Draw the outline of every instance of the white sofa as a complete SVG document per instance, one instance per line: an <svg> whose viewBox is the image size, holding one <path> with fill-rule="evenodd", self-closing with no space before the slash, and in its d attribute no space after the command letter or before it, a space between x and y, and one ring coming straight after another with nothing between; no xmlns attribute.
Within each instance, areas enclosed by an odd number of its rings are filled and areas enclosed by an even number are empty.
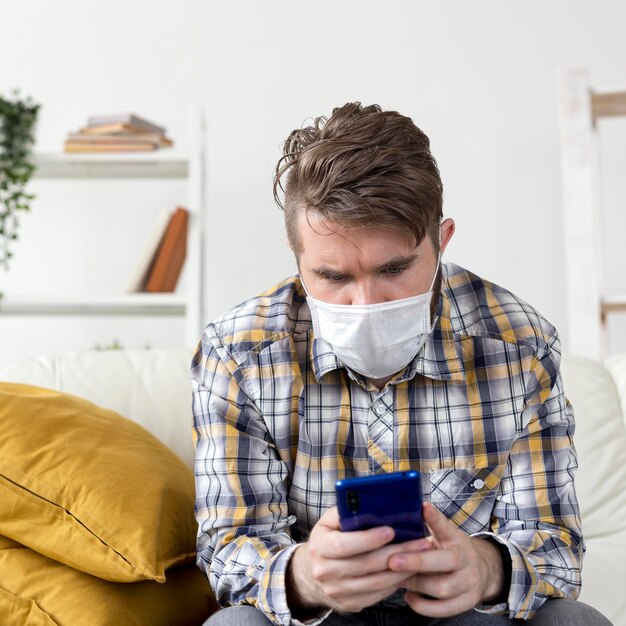
<svg viewBox="0 0 626 626"><path fill-rule="evenodd" d="M587 546L587 555L584 563L582 600L601 610L616 626L626 626L626 593L623 588L626 577L626 436L625 421L626 395L626 354L601 364L579 357L564 357L562 368L567 395L574 406L577 419L576 443L580 466L577 482ZM27 383L52 388L83 397L104 407L112 409L140 423L168 445L191 467L194 463L191 433L190 389L188 374L192 351L182 349L90 352L68 354L53 359L41 358L0 367L0 380Z"/></svg>

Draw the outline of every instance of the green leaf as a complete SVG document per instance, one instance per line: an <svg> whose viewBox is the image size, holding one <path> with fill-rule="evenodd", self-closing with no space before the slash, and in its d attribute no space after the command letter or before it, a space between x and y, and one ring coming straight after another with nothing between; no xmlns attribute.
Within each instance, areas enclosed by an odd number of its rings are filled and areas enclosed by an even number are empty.
<svg viewBox="0 0 626 626"><path fill-rule="evenodd" d="M17 212L30 210L30 203L35 196L26 192L26 187L35 170L35 166L31 160L32 155L31 151L34 144L34 130L40 108L39 104L34 103L30 97L21 98L18 89L12 91L11 98L0 97L0 266L7 268L13 255L8 244L18 238L18 225Z"/></svg>

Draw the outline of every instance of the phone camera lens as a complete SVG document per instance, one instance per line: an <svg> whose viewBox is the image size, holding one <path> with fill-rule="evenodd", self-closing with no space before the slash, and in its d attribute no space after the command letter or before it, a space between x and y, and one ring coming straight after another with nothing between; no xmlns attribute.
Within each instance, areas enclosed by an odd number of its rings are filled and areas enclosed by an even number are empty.
<svg viewBox="0 0 626 626"><path fill-rule="evenodd" d="M351 513L355 515L358 513L359 507L359 496L358 491L354 490L347 490L347 499L348 507Z"/></svg>

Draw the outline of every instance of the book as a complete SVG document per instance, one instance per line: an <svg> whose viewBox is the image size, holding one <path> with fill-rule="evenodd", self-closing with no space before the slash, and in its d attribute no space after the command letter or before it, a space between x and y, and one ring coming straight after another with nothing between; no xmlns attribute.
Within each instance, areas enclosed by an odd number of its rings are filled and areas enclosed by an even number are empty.
<svg viewBox="0 0 626 626"><path fill-rule="evenodd" d="M154 262L158 250L170 220L171 214L169 209L163 208L159 213L147 240L141 255L129 282L126 289L127 293L135 293L144 291L147 279L151 268Z"/></svg>
<svg viewBox="0 0 626 626"><path fill-rule="evenodd" d="M186 257L189 213L185 208L178 207L172 215L155 256L154 262L150 269L144 291L168 293L174 292Z"/></svg>
<svg viewBox="0 0 626 626"><path fill-rule="evenodd" d="M106 153L117 152L126 152L130 151L135 152L156 150L158 146L154 144L142 143L137 144L129 143L111 143L99 144L80 142L66 141L64 145L64 152L69 153L108 152Z"/></svg>
<svg viewBox="0 0 626 626"><path fill-rule="evenodd" d="M75 132L69 132L64 145L64 151L68 153L109 152L134 152L155 150L162 147L172 147L173 141L165 136L165 129L133 113L124 113L115 115L99 116L89 118L86 126Z"/></svg>
<svg viewBox="0 0 626 626"><path fill-rule="evenodd" d="M122 113L118 114L113 114L88 117L87 127L94 127L117 124L128 125L138 129L161 134L165 134L165 128L147 120L133 113Z"/></svg>
<svg viewBox="0 0 626 626"><path fill-rule="evenodd" d="M128 135L88 135L80 133L69 133L66 139L69 142L93 144L122 143L127 144L152 144L159 145L162 136L152 133Z"/></svg>
<svg viewBox="0 0 626 626"><path fill-rule="evenodd" d="M112 138L122 137L131 140L135 139L138 141L148 140L162 147L168 147L173 145L173 141L161 133L150 132L135 128L126 124L111 124L111 125L95 127L87 127L81 128L79 132L69 134L68 138L81 141L91 141L98 142L101 137Z"/></svg>

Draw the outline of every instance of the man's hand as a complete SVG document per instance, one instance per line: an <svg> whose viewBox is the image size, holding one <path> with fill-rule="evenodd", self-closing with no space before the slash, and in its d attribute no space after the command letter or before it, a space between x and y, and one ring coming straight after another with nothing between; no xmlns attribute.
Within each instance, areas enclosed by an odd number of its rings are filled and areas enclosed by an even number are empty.
<svg viewBox="0 0 626 626"><path fill-rule="evenodd" d="M504 570L500 551L490 541L471 537L459 529L430 503L425 503L423 511L424 520L430 528L434 550L417 553L394 554L389 560L389 568L396 573L414 574L397 586L407 590L405 600L417 614L433 617L445 617L460 614L473 608L477 605L497 598L501 591L504 579Z"/></svg>
<svg viewBox="0 0 626 626"><path fill-rule="evenodd" d="M412 574L403 570L391 571L388 564L394 554L407 554L430 549L430 543L424 539L398 544L389 544L394 535L393 529L385 526L362 531L340 532L337 508L333 507L324 513L312 530L309 540L294 551L288 567L287 578L287 588L288 602L293 615L297 617L319 614L325 609L329 608L342 612L357 612L380 601L396 591L403 581Z"/></svg>

